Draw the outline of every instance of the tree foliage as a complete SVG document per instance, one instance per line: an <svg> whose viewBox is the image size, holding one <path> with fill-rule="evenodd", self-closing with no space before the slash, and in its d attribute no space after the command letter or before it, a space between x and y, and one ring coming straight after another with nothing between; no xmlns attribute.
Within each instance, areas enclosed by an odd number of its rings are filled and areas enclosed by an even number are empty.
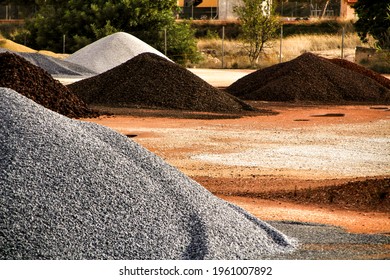
<svg viewBox="0 0 390 280"><path fill-rule="evenodd" d="M363 42L367 42L368 36L371 35L375 39L377 43L377 47L382 48L390 48L390 20L388 17L388 8L389 2L381 0L358 0L356 4L353 7L359 19L355 22L355 28L359 36Z"/></svg>
<svg viewBox="0 0 390 280"><path fill-rule="evenodd" d="M280 25L278 18L274 14L274 9L267 0L242 0L243 4L234 8L235 13L237 14L241 23L241 38L243 42L249 58L252 65L258 62L260 56L269 41L275 38L278 29Z"/></svg>
<svg viewBox="0 0 390 280"><path fill-rule="evenodd" d="M36 0L39 10L33 18L28 21L27 25L35 44L33 47L40 49L49 49L57 52L62 51L62 39L65 34L66 40L66 52L73 52L90 43L96 40L116 32L123 31L131 34L137 37L163 52L161 40L165 41L160 35L164 29L171 30L179 29L175 23L175 14L177 11L177 0L171 0L152 1L142 0L94 0L90 1L76 0ZM179 50L182 54L193 51L193 47L196 43L194 38L187 37L182 39L182 48ZM168 45L168 53L172 53L177 46L172 45ZM186 25L179 28L190 28ZM181 32L177 32L176 36L180 36ZM188 29L186 33L191 33Z"/></svg>

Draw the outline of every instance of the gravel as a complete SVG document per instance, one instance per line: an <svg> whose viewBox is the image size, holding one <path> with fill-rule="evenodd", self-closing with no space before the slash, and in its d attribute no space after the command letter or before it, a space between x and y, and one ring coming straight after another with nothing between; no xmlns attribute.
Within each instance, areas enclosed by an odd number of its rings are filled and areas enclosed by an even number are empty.
<svg viewBox="0 0 390 280"><path fill-rule="evenodd" d="M331 62L339 66L353 71L364 75L375 80L377 82L383 86L389 89L390 89L390 79L388 79L382 75L365 67L349 61L344 59L336 58L332 58L334 59L330 59Z"/></svg>
<svg viewBox="0 0 390 280"><path fill-rule="evenodd" d="M85 76L87 77L92 75L96 75L97 73L78 64L51 57L38 53L16 52L12 52L13 53L18 55L22 57L31 63L43 69L53 76ZM0 53L9 52L11 51L4 49L0 49Z"/></svg>
<svg viewBox="0 0 390 280"><path fill-rule="evenodd" d="M289 238L266 223L252 216L240 208L217 198L201 186L173 167L125 136L99 125L70 119L47 109L10 89L0 88L0 125L2 129L0 136L0 251L0 259L257 259L279 254L291 253L296 249L297 241Z"/></svg>
<svg viewBox="0 0 390 280"><path fill-rule="evenodd" d="M100 39L88 45L74 53L64 60L78 64L98 73L102 73L117 66L138 55L145 52L153 53L165 58L168 59L167 57L146 43L130 34L123 32L118 32Z"/></svg>
<svg viewBox="0 0 390 280"><path fill-rule="evenodd" d="M92 117L96 117L98 114L90 109L88 107L82 100L72 93L63 85L58 81L57 81L46 71L30 62L18 55L8 52L0 53L0 87L10 88L31 99L49 109L72 118Z"/></svg>
<svg viewBox="0 0 390 280"><path fill-rule="evenodd" d="M248 110L250 111L254 110L251 106L231 95L215 88L183 67L157 55L152 53L143 53L108 71L93 77L68 85L69 89L80 97L89 104L116 107L123 107L184 110L208 112L221 112L234 113Z"/></svg>
<svg viewBox="0 0 390 280"><path fill-rule="evenodd" d="M390 90L367 75L337 65L326 59L310 53L306 53L293 60L256 71L240 79L228 87L226 91L244 100L283 101L293 102L306 101L314 101L328 103L362 102L377 103L390 103Z"/></svg>
<svg viewBox="0 0 390 280"><path fill-rule="evenodd" d="M390 253L390 236L383 234L355 234L346 232L341 228L322 224L287 221L270 221L269 223L280 230L300 240L303 245L293 253L288 255L273 256L272 259L293 260L354 260L389 259Z"/></svg>

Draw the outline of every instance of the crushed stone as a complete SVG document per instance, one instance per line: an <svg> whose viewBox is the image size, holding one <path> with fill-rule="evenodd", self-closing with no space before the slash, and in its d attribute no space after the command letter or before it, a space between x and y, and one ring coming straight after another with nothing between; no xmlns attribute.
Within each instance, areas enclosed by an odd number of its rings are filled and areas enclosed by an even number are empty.
<svg viewBox="0 0 390 280"><path fill-rule="evenodd" d="M22 94L49 109L72 118L92 117L96 117L98 114L92 110L76 95L70 92L67 88L58 81L55 80L49 73L18 55L8 52L0 53L0 87L10 88Z"/></svg>
<svg viewBox="0 0 390 280"><path fill-rule="evenodd" d="M97 73L80 65L60 59L48 56L40 53L18 52L12 52L13 53L18 55L22 57L31 63L43 69L53 76L81 76L86 77L98 74ZM11 51L4 49L0 49L0 53L9 52Z"/></svg>
<svg viewBox="0 0 390 280"><path fill-rule="evenodd" d="M331 61L331 62L339 66L356 72L364 75L373 79L379 83L380 84L389 89L390 89L390 79L388 79L382 75L365 67L347 60L338 58L334 58L329 60Z"/></svg>
<svg viewBox="0 0 390 280"><path fill-rule="evenodd" d="M156 109L172 109L196 111L219 112L226 112L230 113L244 111L250 111L255 110L249 105L227 93L213 87L203 80L183 67L157 55L152 53L143 53L108 71L93 77L79 81L67 86L70 90L84 100L87 104L117 107L149 108Z"/></svg>
<svg viewBox="0 0 390 280"><path fill-rule="evenodd" d="M282 253L290 253L296 249L297 243L268 224L256 218L240 208L216 197L185 175L127 137L100 125L71 119L51 111L10 89L0 87L0 125L2 129L0 136L0 259L259 259Z"/></svg>
<svg viewBox="0 0 390 280"><path fill-rule="evenodd" d="M256 71L238 80L228 87L226 91L244 100L281 101L293 102L306 101L315 101L327 103L363 102L376 103L390 103L390 90L368 76L337 65L326 59L311 53L305 53L295 59Z"/></svg>
<svg viewBox="0 0 390 280"><path fill-rule="evenodd" d="M133 35L123 32L118 32L100 39L86 46L67 57L65 60L71 62L76 63L98 73L102 73L107 71L144 52L154 53L164 58L168 59L165 55Z"/></svg>

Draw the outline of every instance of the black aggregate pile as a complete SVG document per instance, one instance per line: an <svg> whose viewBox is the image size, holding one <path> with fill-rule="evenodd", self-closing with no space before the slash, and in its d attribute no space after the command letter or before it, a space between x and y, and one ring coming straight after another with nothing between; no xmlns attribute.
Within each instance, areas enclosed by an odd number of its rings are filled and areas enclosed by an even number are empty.
<svg viewBox="0 0 390 280"><path fill-rule="evenodd" d="M385 87L389 89L390 89L390 79L388 79L382 75L376 72L365 67L344 59L336 58L332 58L334 59L330 59L331 62L341 67L351 70L369 77L373 79Z"/></svg>
<svg viewBox="0 0 390 280"><path fill-rule="evenodd" d="M87 76L96 75L97 73L83 66L67 61L48 56L38 53L16 52L12 52L22 57L27 60L31 63L43 69L52 75L57 76L55 75L62 76ZM0 53L7 52L11 52L8 50L0 48Z"/></svg>
<svg viewBox="0 0 390 280"><path fill-rule="evenodd" d="M368 76L337 65L324 58L318 56L311 53L306 53L293 60L275 65L252 73L240 79L228 87L226 91L244 100L283 101L291 102L310 101L329 103L362 102L373 103L390 103L390 90Z"/></svg>
<svg viewBox="0 0 390 280"><path fill-rule="evenodd" d="M0 87L10 88L22 94L49 109L72 118L92 117L96 117L97 113L88 108L87 104L81 100L78 96L70 92L67 87L66 87L52 77L49 73L18 55L8 52L0 53Z"/></svg>
<svg viewBox="0 0 390 280"><path fill-rule="evenodd" d="M143 53L118 66L99 75L68 85L71 90L89 104L117 107L127 107L161 109L172 109L211 112L229 112L227 113L240 112L246 110L255 110L250 106L237 98L215 88L186 69L153 53Z"/></svg>
<svg viewBox="0 0 390 280"><path fill-rule="evenodd" d="M46 109L12 90L0 88L0 162L0 259L258 259L282 253L290 253L296 249L296 241L290 239L266 223L252 216L240 208L220 199L173 167L125 136L97 124L73 120Z"/></svg>

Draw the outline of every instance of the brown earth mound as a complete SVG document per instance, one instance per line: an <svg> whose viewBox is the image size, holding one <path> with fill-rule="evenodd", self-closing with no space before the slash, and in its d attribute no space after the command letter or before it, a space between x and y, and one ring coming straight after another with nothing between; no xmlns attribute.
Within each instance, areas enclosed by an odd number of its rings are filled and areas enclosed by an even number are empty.
<svg viewBox="0 0 390 280"><path fill-rule="evenodd" d="M288 62L278 64L252 73L240 79L228 87L226 91L244 100L285 101L291 102L310 101L329 103L361 102L374 103L390 103L390 90L368 76L346 69L335 64L326 59L310 53L305 53L297 58Z"/></svg>
<svg viewBox="0 0 390 280"><path fill-rule="evenodd" d="M34 65L18 55L7 52L3 53L0 53L0 87L8 88L12 89L51 110L71 118L96 117L97 113L88 108L86 104L82 100L72 93L63 85L58 81L52 78L51 75L41 68Z"/></svg>
<svg viewBox="0 0 390 280"><path fill-rule="evenodd" d="M330 59L331 62L337 65L342 67L353 71L364 75L373 79L385 87L389 89L390 89L390 80L378 73L362 66L344 59L334 58L335 59Z"/></svg>
<svg viewBox="0 0 390 280"><path fill-rule="evenodd" d="M266 194L260 194L259 197L263 197L269 199L277 199L304 203L317 204L353 210L364 211L390 212L390 178L384 178L382 179L369 179L361 181L356 181L343 184L312 189L301 189L303 190L277 192Z"/></svg>
<svg viewBox="0 0 390 280"><path fill-rule="evenodd" d="M114 68L96 76L68 85L69 89L83 99L87 104L121 107L164 109L173 109L208 112L238 112L248 110L255 110L250 106L237 98L215 88L210 85L186 69L159 56L151 53L143 53Z"/></svg>

